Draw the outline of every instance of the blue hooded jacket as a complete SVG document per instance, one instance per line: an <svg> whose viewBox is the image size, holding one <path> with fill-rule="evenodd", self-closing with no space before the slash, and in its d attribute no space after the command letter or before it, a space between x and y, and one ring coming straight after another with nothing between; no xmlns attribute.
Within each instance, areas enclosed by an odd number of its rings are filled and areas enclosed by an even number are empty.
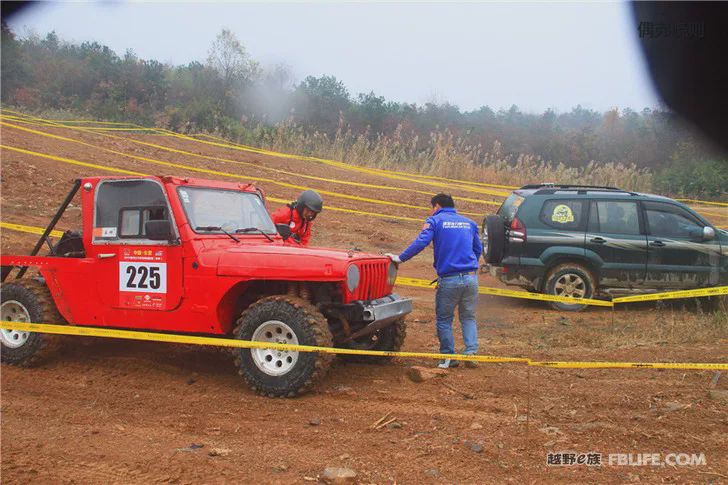
<svg viewBox="0 0 728 485"><path fill-rule="evenodd" d="M468 218L458 215L454 208L441 208L431 216L427 218L422 231L418 237L399 257L403 263L419 253L434 240L434 267L439 277L443 277L452 274L477 270L479 266L478 262L482 251L482 244L480 240L477 224Z"/></svg>

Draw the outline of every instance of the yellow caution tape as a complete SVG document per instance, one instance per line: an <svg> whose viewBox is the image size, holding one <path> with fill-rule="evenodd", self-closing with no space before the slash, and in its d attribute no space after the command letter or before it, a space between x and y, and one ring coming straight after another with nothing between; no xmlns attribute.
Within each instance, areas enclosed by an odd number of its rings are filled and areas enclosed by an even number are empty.
<svg viewBox="0 0 728 485"><path fill-rule="evenodd" d="M8 229L10 230L29 233L41 235L45 232L43 228L5 222L0 221L0 228ZM50 232L50 236L55 237L60 237L64 234L62 231L54 230Z"/></svg>
<svg viewBox="0 0 728 485"><path fill-rule="evenodd" d="M389 356L413 358L422 358L464 360L495 363L516 362L528 362L527 358L480 355L444 354L417 352L393 352L310 346L306 345L280 344L265 342L248 341L222 337L207 337L178 334L137 331L70 325L47 324L0 321L0 328L22 331L65 335L99 337L198 345L243 348L272 349L301 352L319 352L337 354L381 356Z"/></svg>
<svg viewBox="0 0 728 485"><path fill-rule="evenodd" d="M498 191L470 186L447 184L447 186L440 182L424 180L418 180L409 176L399 175L392 172L351 165L343 162L325 159L317 157L287 154L258 148L238 146L225 143L213 142L199 139L189 136L180 134L167 130L162 130L168 135L178 138L210 145L253 153L291 159L311 161L317 162L347 170L370 174L396 180L411 182L443 188L449 189L456 188L471 192L506 197L510 194L508 192Z"/></svg>
<svg viewBox="0 0 728 485"><path fill-rule="evenodd" d="M602 362L534 361L526 358L485 355L446 354L422 352L378 351L285 344L239 340L225 337L207 337L167 333L161 333L70 325L66 325L0 321L0 329L51 334L121 339L236 348L276 349L282 351L307 352L317 352L334 354L380 356L407 358L424 358L438 360L446 359L487 363L524 363L530 366L564 368L615 368L705 370L728 370L728 363L650 363L628 362Z"/></svg>
<svg viewBox="0 0 728 485"><path fill-rule="evenodd" d="M61 162L118 173L123 173L129 175L135 175L146 176L147 174L117 168L108 166L80 161L48 154L5 145L0 145L1 148ZM242 180L261 180L254 177L250 177L189 166L176 163L166 162L133 155L129 155L111 150L106 150L150 163L213 175L234 178ZM396 219L406 221L422 222L423 219L419 218L400 216L335 207L330 206L326 206L326 210L351 214L365 215L387 219ZM274 202L286 203L286 200L273 197L266 198ZM55 138L59 135L49 135ZM0 125L7 125L3 121Z"/></svg>
<svg viewBox="0 0 728 485"><path fill-rule="evenodd" d="M419 174L410 172L398 171L389 169L385 170L376 168L366 167L368 169L373 170L381 174L394 174L408 177L432 180L451 183L452 182L467 184L468 186L485 187L497 188L510 190L520 188L517 186L503 185L497 184L493 184L448 178L439 176ZM208 138L236 147L252 150L259 150L262 148L232 142L223 138L207 134L198 133L194 135ZM294 155L282 153L281 155L290 156L301 158L305 156L299 155ZM507 193L500 192L506 196ZM346 162L337 162L341 164Z"/></svg>
<svg viewBox="0 0 728 485"><path fill-rule="evenodd" d="M94 164L32 151L0 144L0 149L6 149L26 154L54 160L76 165L107 171L114 173L120 173L128 175L145 176L149 176L147 174L120 169L103 165ZM423 220L408 217L382 214L328 206L326 210L360 215L373 216L382 218L420 222ZM267 200L279 203L286 203L286 200L267 196ZM198 171L203 169L196 169L190 166L189 170ZM178 165L169 163L170 166L180 166ZM240 176L241 180L246 178Z"/></svg>
<svg viewBox="0 0 728 485"><path fill-rule="evenodd" d="M683 199L679 198L681 199L673 199L678 201L699 204L722 206L728 207L728 203L724 202L718 202L706 201L691 199Z"/></svg>
<svg viewBox="0 0 728 485"><path fill-rule="evenodd" d="M130 122L112 122L108 121L86 120L42 120L48 123L69 124L91 124L106 125L125 126L129 126L139 128L145 128ZM18 119L16 120L26 119L17 116L7 115L3 114L4 117ZM8 110L4 109L3 112L11 112ZM39 117L35 119L41 120ZM27 114L22 116L28 116Z"/></svg>
<svg viewBox="0 0 728 485"><path fill-rule="evenodd" d="M301 190L307 189L309 187L281 182L267 178L250 176L246 176L169 162L149 158L130 154L107 148L102 147L86 142L29 128L23 127L2 121L0 121L0 125L46 137L83 145L117 155L119 155L154 164L194 171L196 172L252 181L264 182L283 187ZM395 202L350 195L336 192L317 189L319 193L336 197L358 201L384 205L388 205L408 208L427 211L432 211L430 208ZM460 214L479 216L480 214L464 212ZM422 219L407 218L404 220L410 220L421 221ZM381 216L377 213L370 213L375 216Z"/></svg>
<svg viewBox="0 0 728 485"><path fill-rule="evenodd" d="M533 300L555 302L560 302L574 304L583 304L595 306L612 307L613 303L610 301L585 298L581 299L536 293L480 286L479 289L479 294L483 294L497 296ZM397 276L396 285L425 288L435 288L429 280Z"/></svg>
<svg viewBox="0 0 728 485"><path fill-rule="evenodd" d="M83 130L96 131L124 131L133 132L138 131L153 132L157 130L148 128L131 128L109 127L84 127ZM48 126L53 126L52 124Z"/></svg>
<svg viewBox="0 0 728 485"><path fill-rule="evenodd" d="M360 171L365 170L369 173L374 173L378 175L386 177L393 174L402 176L422 179L435 180L449 183L453 182L467 184L466 190L475 187L477 192L477 187L488 187L504 189L515 189L519 187L507 185L494 184L454 179L438 176L418 174L409 172L391 170L387 170L365 167L358 167L342 162L324 159L318 159L322 163L329 162L345 169L356 171ZM28 115L16 111L5 109L5 112L15 113L25 118L12 117L19 121L25 119L33 119L42 122L74 128L73 123L93 123L92 121L84 120L49 120ZM249 145L236 144L222 138L206 134L198 134L197 136L202 136L216 140L224 144L228 148L238 148L246 151L263 150ZM107 122L98 121L97 124L124 124L134 126L138 128L157 132L158 134L166 136L174 136L179 134L164 129L165 133L160 133L161 129L144 127L133 123ZM270 151L268 154L279 157L300 159L311 158L306 156ZM506 192L493 192L493 195L504 197L510 194Z"/></svg>
<svg viewBox="0 0 728 485"><path fill-rule="evenodd" d="M496 288L482 287L479 287L479 293L497 296L515 298L544 301L553 301L576 304L584 304L596 306L612 307L613 303L609 301L590 299L579 299L542 294ZM423 279L398 276L395 283L400 286L434 289L428 280ZM8 223L2 223L2 227L13 230L38 234L42 234L43 229L38 227L34 227ZM56 231L56 235L62 235L60 231Z"/></svg>
<svg viewBox="0 0 728 485"><path fill-rule="evenodd" d="M480 286L479 293L489 295L513 298L574 304L584 304L593 306L612 307L616 304L643 301L670 299L703 297L723 295L728 295L728 286L724 286L641 295L616 298L610 301L584 298L573 298L537 293ZM422 288L435 289L434 283L425 279L398 276L395 285ZM17 231L38 234L43 234L43 228L23 225L13 223L1 222L0 227ZM53 231L52 236L57 237L62 235L62 231Z"/></svg>
<svg viewBox="0 0 728 485"><path fill-rule="evenodd" d="M343 162L313 157L270 151L247 145L236 144L222 138L204 134L202 136L220 141L214 145L260 153L285 158L290 158L312 160L351 170L398 179L402 176L414 179L423 179L435 181L451 182L466 184L471 187L461 187L466 190L478 187L490 187L510 190L517 189L517 186L493 184L463 180L406 172L354 166ZM171 131L145 127L131 123L110 122L82 120L48 120L31 116L12 110L4 109L3 111L17 114L24 117L52 124L88 123L126 125L136 126L140 130L155 131L159 134L167 135L205 143L203 140L179 134ZM705 201L694 199L674 199L684 202L728 207L728 203L724 202ZM508 196L509 192L493 192L489 194L503 197ZM14 117L19 121L23 118ZM67 126L69 128L77 128L79 127Z"/></svg>
<svg viewBox="0 0 728 485"><path fill-rule="evenodd" d="M57 156L42 153L6 145L0 145L0 148L26 154L40 157L71 164L85 167L92 168L130 175L144 176L147 175L142 173L95 164Z"/></svg>
<svg viewBox="0 0 728 485"><path fill-rule="evenodd" d="M567 361L529 361L527 365L541 367L591 369L596 368L619 368L624 369L628 368L639 369L669 369L692 370L728 370L728 363L655 363L633 362L589 362Z"/></svg>
<svg viewBox="0 0 728 485"><path fill-rule="evenodd" d="M129 138L121 137L106 133L101 133L77 126L68 126L37 118L43 123L37 123L18 118L13 118L14 121L34 125L53 126L80 131L87 131L95 134L136 144L148 146L193 157L244 165L297 177L355 186L359 186L384 190L406 191L431 196L431 192L412 189L377 185L343 180L332 178L326 178L297 173L237 160L208 156ZM461 197L457 199L462 201L495 206L500 206L502 202L490 201ZM70 141L86 144L88 146L104 150L105 148L85 142L65 137L60 137ZM179 135L170 131L166 131L160 135L167 136ZM509 194L500 192L488 195L503 197ZM460 212L465 215L482 216L480 213ZM409 206L420 209L429 210L418 206ZM196 141L201 141L193 138L184 137ZM270 181L270 179L261 179L256 180ZM45 132L36 133L50 135ZM249 151L258 149L251 147ZM281 184L275 180L271 182ZM159 134L159 129L154 131ZM4 118L10 118L6 114ZM18 130L22 128L15 126ZM379 201L390 203L388 201Z"/></svg>
<svg viewBox="0 0 728 485"><path fill-rule="evenodd" d="M701 297L725 295L728 295L728 286L722 286L718 287L713 287L697 289L675 291L640 295L635 295L616 298L612 300L615 304L622 303L647 301L686 298Z"/></svg>

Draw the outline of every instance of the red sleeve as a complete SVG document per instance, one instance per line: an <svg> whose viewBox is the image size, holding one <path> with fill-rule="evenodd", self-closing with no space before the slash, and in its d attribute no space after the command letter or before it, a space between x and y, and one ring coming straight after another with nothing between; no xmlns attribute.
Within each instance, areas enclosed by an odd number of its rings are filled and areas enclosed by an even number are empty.
<svg viewBox="0 0 728 485"><path fill-rule="evenodd" d="M284 206L279 208L271 214L271 218L275 224L288 224L290 217L290 207Z"/></svg>
<svg viewBox="0 0 728 485"><path fill-rule="evenodd" d="M312 224L310 221L306 226L306 230L304 234L301 235L301 245L306 246L308 246L310 238L311 232L311 228Z"/></svg>

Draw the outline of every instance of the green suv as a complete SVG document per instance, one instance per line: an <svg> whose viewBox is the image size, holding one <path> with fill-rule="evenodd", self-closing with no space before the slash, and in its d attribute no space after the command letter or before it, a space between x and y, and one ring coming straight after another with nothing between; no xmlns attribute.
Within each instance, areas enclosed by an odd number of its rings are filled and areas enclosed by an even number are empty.
<svg viewBox="0 0 728 485"><path fill-rule="evenodd" d="M484 256L492 274L508 285L520 286L530 291L577 298L595 298L664 291L690 289L728 284L728 231L718 229L690 208L669 198L655 195L630 192L613 187L570 185L541 184L525 186L513 191L494 215L487 216L483 221L482 234ZM554 303L554 308L571 311L582 310L587 305Z"/></svg>

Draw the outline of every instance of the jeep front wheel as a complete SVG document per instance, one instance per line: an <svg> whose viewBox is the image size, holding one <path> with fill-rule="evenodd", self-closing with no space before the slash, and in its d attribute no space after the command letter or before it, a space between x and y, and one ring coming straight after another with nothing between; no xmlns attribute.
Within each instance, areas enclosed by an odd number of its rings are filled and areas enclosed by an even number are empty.
<svg viewBox="0 0 728 485"><path fill-rule="evenodd" d="M303 299L286 296L271 296L259 300L243 312L234 331L234 337L243 340L286 344L331 347L333 340L325 317L314 307ZM333 358L333 354L314 352L281 351L274 349L256 349L234 349L235 362L239 372L255 392L272 397L292 397L313 387L326 373Z"/></svg>
<svg viewBox="0 0 728 485"><path fill-rule="evenodd" d="M41 323L60 324L65 322L57 310L49 290L44 284L31 280L19 280L11 283L3 284L0 288L0 316L3 321L30 323ZM5 363L23 366L29 366L42 360L51 355L58 345L61 336L9 329L1 329L0 334L0 360Z"/></svg>
<svg viewBox="0 0 728 485"><path fill-rule="evenodd" d="M594 280L589 270L579 264L571 263L559 264L551 270L546 280L545 289L547 294L573 298L592 298L594 291ZM553 308L564 311L580 311L587 307L587 305L579 304L572 304L561 302L551 302Z"/></svg>

